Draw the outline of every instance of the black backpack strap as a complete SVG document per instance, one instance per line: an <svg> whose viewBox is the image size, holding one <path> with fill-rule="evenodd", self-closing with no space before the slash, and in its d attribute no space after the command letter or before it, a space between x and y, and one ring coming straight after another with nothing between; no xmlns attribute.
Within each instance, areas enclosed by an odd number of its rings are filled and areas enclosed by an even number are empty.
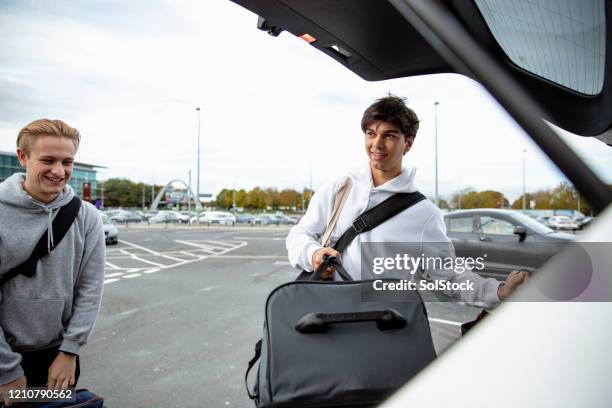
<svg viewBox="0 0 612 408"><path fill-rule="evenodd" d="M404 210L427 198L421 193L417 191L412 193L397 193L382 202L376 206L365 212L355 219L351 228L344 232L333 247L336 250L341 253L346 249L356 236L363 232L371 230Z"/></svg>
<svg viewBox="0 0 612 408"><path fill-rule="evenodd" d="M366 211L356 218L351 228L344 232L333 247L336 250L341 253L346 249L356 236L363 232L368 231L383 223L404 210L427 198L421 193L417 191L412 193L396 193L376 206ZM295 281L306 280L317 280L325 269L330 266L334 267L344 281L351 280L350 275L343 269L336 257L330 257L328 261L334 264L327 263L324 261L315 272L309 272L303 271Z"/></svg>
<svg viewBox="0 0 612 408"><path fill-rule="evenodd" d="M20 274L31 277L35 274L38 261L49 254L47 243L47 238L48 230L45 230L28 259L19 265L6 272L0 279L0 286L16 276ZM66 234L68 230L77 216L81 206L81 201L78 197L74 196L72 200L66 205L60 209L52 223L52 230L54 246L50 249L51 251L59 244Z"/></svg>

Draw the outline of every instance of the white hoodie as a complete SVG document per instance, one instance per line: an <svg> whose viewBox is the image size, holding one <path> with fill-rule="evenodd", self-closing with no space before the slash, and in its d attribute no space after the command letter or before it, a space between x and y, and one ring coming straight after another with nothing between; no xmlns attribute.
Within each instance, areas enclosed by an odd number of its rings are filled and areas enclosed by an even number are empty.
<svg viewBox="0 0 612 408"><path fill-rule="evenodd" d="M351 276L357 280L361 279L361 243L372 242L420 243L422 251L426 253L427 249L421 245L425 243L446 243L453 254L452 244L446 235L446 230L442 214L438 207L430 200L423 200L369 231L363 232L356 237L342 254L342 264ZM335 197L339 189L347 181L345 176L324 186L314 194L306 213L299 223L289 231L286 243L290 263L295 268L312 271L311 259L314 252L322 246L318 240L325 230L330 219ZM404 167L400 175L377 187L374 187L369 164L349 172L348 177L352 178L353 184L351 190L332 233L331 241L333 245L360 214L377 205L396 193L417 191L414 181L416 169ZM471 272L465 272L458 274L451 270L440 269L430 273L430 279L461 283L467 280L473 282L474 290L461 290L456 293L461 300L471 304L489 308L497 305L500 301L497 295L497 289L500 283L494 279L487 279Z"/></svg>

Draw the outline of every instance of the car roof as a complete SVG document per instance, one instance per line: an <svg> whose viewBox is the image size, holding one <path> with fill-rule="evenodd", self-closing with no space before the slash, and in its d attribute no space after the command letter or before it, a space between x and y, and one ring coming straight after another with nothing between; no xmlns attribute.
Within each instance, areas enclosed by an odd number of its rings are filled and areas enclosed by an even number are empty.
<svg viewBox="0 0 612 408"><path fill-rule="evenodd" d="M273 35L277 35L284 30L298 36L308 34L317 39L310 45L331 57L364 79L374 81L428 74L457 72L402 15L404 6L401 1L358 0L231 0L260 16L257 27ZM533 90L532 95L545 109L545 118L556 125L578 135L589 136L599 135L612 146L612 81L604 80L602 90L595 95L584 94L553 82L526 70L513 63L497 40L475 2L469 1L440 2L440 8L457 19L464 27L492 57L504 66L512 77L527 88ZM546 22L563 12L571 19L572 9L560 7L556 9L541 7L529 17L539 26L534 32L546 30ZM612 71L612 58L606 58L604 70L605 76L609 78ZM605 38L612 38L612 24L605 24ZM612 3L608 1L604 3L609 15L612 8ZM608 41L606 45L607 55L612 51L612 42ZM528 40L518 46L526 46Z"/></svg>
<svg viewBox="0 0 612 408"><path fill-rule="evenodd" d="M468 214L485 213L496 214L513 215L518 212L514 210L502 209L484 208L479 209L472 209L458 210L454 211L444 214L444 217L450 217L464 215Z"/></svg>

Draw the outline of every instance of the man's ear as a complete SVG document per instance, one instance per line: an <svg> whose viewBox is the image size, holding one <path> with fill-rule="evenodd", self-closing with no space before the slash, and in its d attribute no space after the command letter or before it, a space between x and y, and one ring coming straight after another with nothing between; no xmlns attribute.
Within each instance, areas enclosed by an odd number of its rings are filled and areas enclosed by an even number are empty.
<svg viewBox="0 0 612 408"><path fill-rule="evenodd" d="M414 137L412 136L410 136L406 138L406 146L404 151L404 155L410 150L412 146L414 141Z"/></svg>
<svg viewBox="0 0 612 408"><path fill-rule="evenodd" d="M17 157L19 162L21 166L25 169L27 165L27 155L24 151L19 148L17 148Z"/></svg>

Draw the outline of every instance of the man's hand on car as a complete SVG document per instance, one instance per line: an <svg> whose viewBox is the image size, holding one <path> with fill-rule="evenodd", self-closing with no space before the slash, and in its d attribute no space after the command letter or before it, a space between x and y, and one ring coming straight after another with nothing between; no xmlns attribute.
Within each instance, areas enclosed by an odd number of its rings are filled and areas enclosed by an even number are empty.
<svg viewBox="0 0 612 408"><path fill-rule="evenodd" d="M48 382L47 384L49 389L66 389L70 386L74 385L75 381L76 361L76 356L74 355L66 354L60 351L48 370Z"/></svg>
<svg viewBox="0 0 612 408"><path fill-rule="evenodd" d="M524 270L513 270L509 275L503 285L499 286L497 293L500 300L505 300L521 285L525 283L529 279L530 273Z"/></svg>
<svg viewBox="0 0 612 408"><path fill-rule="evenodd" d="M323 262L325 256L331 256L339 258L342 257L340 253L334 249L329 247L324 247L315 251L312 256L311 262L313 269L313 271L317 269L319 265ZM329 280L333 277L334 270L332 267L328 267L325 271L322 272L321 277L322 280Z"/></svg>
<svg viewBox="0 0 612 408"><path fill-rule="evenodd" d="M0 395L4 401L4 405L7 407L13 406L13 404L9 402L9 390L21 390L26 389L27 385L27 381L25 376L22 376L9 383L0 386Z"/></svg>

